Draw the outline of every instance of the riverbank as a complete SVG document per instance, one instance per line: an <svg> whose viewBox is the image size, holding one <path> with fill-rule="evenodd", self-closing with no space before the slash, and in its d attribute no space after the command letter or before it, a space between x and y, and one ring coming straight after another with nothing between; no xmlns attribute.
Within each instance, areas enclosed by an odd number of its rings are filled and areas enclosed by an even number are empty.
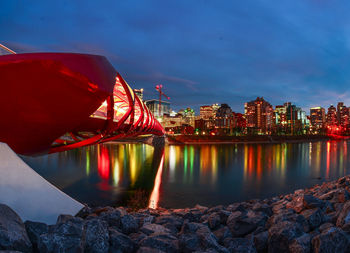
<svg viewBox="0 0 350 253"><path fill-rule="evenodd" d="M297 135L293 136L281 135L263 135L241 136L217 136L203 135L205 136L199 135L168 135L167 138L167 143L175 145L178 144L231 144L254 143L282 143L286 142L290 143L295 142L305 142L322 141L326 141L334 139L340 139L333 136L334 137L323 135Z"/></svg>
<svg viewBox="0 0 350 253"><path fill-rule="evenodd" d="M143 252L348 252L350 244L350 175L336 181L324 183L308 189L301 189L289 194L262 200L251 200L225 206L205 207L197 205L193 208L179 209L145 209L134 211L121 207L84 208L75 217L67 215L60 215L55 225L49 225L28 221L24 223L9 207L0 204L0 249L34 252Z"/></svg>

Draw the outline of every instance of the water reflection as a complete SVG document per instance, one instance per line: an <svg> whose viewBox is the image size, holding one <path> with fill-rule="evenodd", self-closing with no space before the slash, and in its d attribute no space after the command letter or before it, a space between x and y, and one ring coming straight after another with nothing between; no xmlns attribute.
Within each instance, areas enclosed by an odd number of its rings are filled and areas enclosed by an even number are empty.
<svg viewBox="0 0 350 253"><path fill-rule="evenodd" d="M51 182L73 197L83 202L95 205L117 204L126 205L139 189L145 192L145 205L153 207L161 206L166 207L180 207L191 206L197 203L205 205L226 204L241 200L252 198L261 198L289 192L299 188L307 187L323 181L335 179L347 173L347 167L349 167L347 141L330 141L326 142L298 143L264 144L203 145L166 146L164 150L141 144L110 144L98 145L46 156L33 158L23 157L26 162Z"/></svg>

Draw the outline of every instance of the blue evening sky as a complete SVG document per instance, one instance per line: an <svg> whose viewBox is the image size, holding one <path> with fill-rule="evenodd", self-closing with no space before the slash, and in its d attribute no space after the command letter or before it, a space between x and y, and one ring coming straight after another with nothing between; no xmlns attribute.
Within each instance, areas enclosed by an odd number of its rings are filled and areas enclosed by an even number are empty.
<svg viewBox="0 0 350 253"><path fill-rule="evenodd" d="M245 102L261 96L274 105L288 101L292 101L306 110L310 107L319 105L325 107L343 100L350 107L350 0L243 0L239 1L179 0L174 1L160 0L139 1L133 0L87 1L9 0L0 2L0 42L19 52L38 52L43 51L91 53L105 55L133 88L144 88L146 98L156 97L155 84L162 83L168 96L170 96L173 108L178 109L189 106L198 110L200 104L227 103L236 111L242 112Z"/></svg>

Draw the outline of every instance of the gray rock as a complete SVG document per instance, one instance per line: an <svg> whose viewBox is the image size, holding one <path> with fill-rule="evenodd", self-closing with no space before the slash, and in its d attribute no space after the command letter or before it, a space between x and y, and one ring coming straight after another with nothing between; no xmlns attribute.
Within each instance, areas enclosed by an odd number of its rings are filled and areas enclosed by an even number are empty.
<svg viewBox="0 0 350 253"><path fill-rule="evenodd" d="M232 235L230 231L227 226L221 226L223 227L216 229L218 230L213 231L213 233L216 237L219 243L222 244L223 244L225 239L228 238L232 237Z"/></svg>
<svg viewBox="0 0 350 253"><path fill-rule="evenodd" d="M259 226L264 226L267 220L267 217L265 213L259 212L256 213L252 211L248 211L245 215L240 212L236 212L231 214L228 219L227 221L227 225L229 228L231 232L233 237L241 237L246 235L252 232Z"/></svg>
<svg viewBox="0 0 350 253"><path fill-rule="evenodd" d="M268 219L267 226L269 228L274 225L278 224L284 221L288 221L293 223L297 223L301 225L306 233L307 232L309 231L309 225L306 219L302 215L294 213L294 211L290 209L287 209L285 212L277 214L275 214Z"/></svg>
<svg viewBox="0 0 350 253"><path fill-rule="evenodd" d="M170 234L162 233L155 233L147 237L140 242L140 247L146 247L155 249L160 250L166 252L178 252L179 248L178 242L177 238Z"/></svg>
<svg viewBox="0 0 350 253"><path fill-rule="evenodd" d="M218 227L220 225L221 221L220 215L217 213L212 213L208 218L208 224L210 229L214 229Z"/></svg>
<svg viewBox="0 0 350 253"><path fill-rule="evenodd" d="M106 221L110 227L120 227L122 212L119 210L113 209L109 211L101 213L102 214L98 217Z"/></svg>
<svg viewBox="0 0 350 253"><path fill-rule="evenodd" d="M342 209L339 214L336 224L338 227L342 227L344 224L349 223L350 223L350 201L347 201L344 205Z"/></svg>
<svg viewBox="0 0 350 253"><path fill-rule="evenodd" d="M25 227L21 219L11 208L4 204L0 204L0 249L7 250L15 250L25 252L32 252L32 245L27 234Z"/></svg>
<svg viewBox="0 0 350 253"><path fill-rule="evenodd" d="M28 221L27 220L24 224L29 238L33 246L33 250L37 250L37 246L40 235L47 233L48 233L48 226L44 223Z"/></svg>
<svg viewBox="0 0 350 253"><path fill-rule="evenodd" d="M182 228L181 227L184 221L182 218L171 215L161 215L155 219L155 223L158 224L162 225L169 224L173 224L178 230Z"/></svg>
<svg viewBox="0 0 350 253"><path fill-rule="evenodd" d="M320 208L317 208L313 209L308 209L304 211L301 213L307 221L309 225L311 230L313 230L321 225L325 220L326 219L323 212L322 212Z"/></svg>
<svg viewBox="0 0 350 253"><path fill-rule="evenodd" d="M268 240L268 231L263 231L265 232L261 232L253 236L253 240L255 247L258 252L265 252L267 250Z"/></svg>
<svg viewBox="0 0 350 253"><path fill-rule="evenodd" d="M38 244L38 248L39 252L83 252L84 248L84 241L82 240L83 234L83 219L76 217L66 217L63 219L59 219L57 224L53 228L51 232L49 228L49 233L43 234L39 237Z"/></svg>
<svg viewBox="0 0 350 253"><path fill-rule="evenodd" d="M273 225L268 231L269 235L268 242L268 252L270 253L279 252L283 252L288 251L289 245L294 239L300 237L304 233L303 229L301 225L297 223L293 223L288 221L283 221L283 222Z"/></svg>
<svg viewBox="0 0 350 253"><path fill-rule="evenodd" d="M209 228L205 226L200 228L196 231L196 235L197 235L200 241L201 247L204 249L214 249L220 252L224 251L223 247L219 245L217 239L213 233L211 232Z"/></svg>
<svg viewBox="0 0 350 253"><path fill-rule="evenodd" d="M343 231L341 229L334 227L332 227L316 236L312 239L312 246L313 250L315 253L324 252L332 252L343 253L348 252L348 248L350 247L350 243L348 235Z"/></svg>
<svg viewBox="0 0 350 253"><path fill-rule="evenodd" d="M201 247L199 237L195 234L183 234L179 236L179 247L180 251L185 253L190 252L197 251L201 250Z"/></svg>
<svg viewBox="0 0 350 253"><path fill-rule="evenodd" d="M330 228L335 226L331 223L326 223L322 224L319 228L320 232L322 232L329 229Z"/></svg>
<svg viewBox="0 0 350 253"><path fill-rule="evenodd" d="M122 233L121 233L115 229L111 228L109 228L109 252L121 253L125 253L132 252L136 249L136 244L126 235Z"/></svg>
<svg viewBox="0 0 350 253"><path fill-rule="evenodd" d="M88 252L101 253L108 252L109 248L109 237L108 224L105 220L94 218L96 219L87 220L84 225L85 239L85 245L84 252Z"/></svg>
<svg viewBox="0 0 350 253"><path fill-rule="evenodd" d="M266 214L267 216L271 216L273 214L272 209L269 205L258 202L259 203L254 204L253 208L251 209L254 211L258 212L262 212Z"/></svg>
<svg viewBox="0 0 350 253"><path fill-rule="evenodd" d="M199 229L203 227L207 227L206 226L200 223L190 222L184 222L184 223L181 229L180 234L193 233L194 233Z"/></svg>
<svg viewBox="0 0 350 253"><path fill-rule="evenodd" d="M295 253L309 253L311 249L311 237L309 234L305 234L293 240L289 245L289 251Z"/></svg>
<svg viewBox="0 0 350 253"><path fill-rule="evenodd" d="M158 224L145 224L140 230L141 232L147 235L150 235L154 233L170 233L171 231L163 226Z"/></svg>
<svg viewBox="0 0 350 253"><path fill-rule="evenodd" d="M243 213L247 211L245 207L242 203L235 203L230 205L225 209L228 211L232 212L236 212L238 211Z"/></svg>
<svg viewBox="0 0 350 253"><path fill-rule="evenodd" d="M325 203L324 201L313 196L314 195L305 194L303 197L303 202L304 206L306 209L321 208L325 205Z"/></svg>
<svg viewBox="0 0 350 253"><path fill-rule="evenodd" d="M255 253L257 252L253 243L252 240L245 238L227 238L225 241L225 247L230 251L228 252L241 253Z"/></svg>
<svg viewBox="0 0 350 253"><path fill-rule="evenodd" d="M137 252L138 253L167 253L164 251L152 248L146 247L140 247Z"/></svg>
<svg viewBox="0 0 350 253"><path fill-rule="evenodd" d="M221 224L226 224L228 218L231 214L231 212L224 210L220 210L218 213L220 217L220 220Z"/></svg>
<svg viewBox="0 0 350 253"><path fill-rule="evenodd" d="M136 220L130 215L125 215L121 217L120 222L120 227L123 233L128 234L132 233L137 232L138 228L138 224Z"/></svg>
<svg viewBox="0 0 350 253"><path fill-rule="evenodd" d="M140 241L147 237L144 233L140 232L136 233L133 233L129 234L129 236L132 240L133 241L138 244Z"/></svg>

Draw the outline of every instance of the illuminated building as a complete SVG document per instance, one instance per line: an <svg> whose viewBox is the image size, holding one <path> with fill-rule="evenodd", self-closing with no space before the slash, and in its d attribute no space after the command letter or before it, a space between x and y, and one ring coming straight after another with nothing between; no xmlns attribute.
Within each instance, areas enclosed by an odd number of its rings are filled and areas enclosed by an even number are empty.
<svg viewBox="0 0 350 253"><path fill-rule="evenodd" d="M326 122L327 126L333 126L338 125L337 113L337 109L332 105L328 108L326 119Z"/></svg>
<svg viewBox="0 0 350 253"><path fill-rule="evenodd" d="M215 112L212 106L206 105L202 106L200 106L200 115L201 119L205 120L209 120L214 118L216 113Z"/></svg>
<svg viewBox="0 0 350 253"><path fill-rule="evenodd" d="M349 108L345 106L343 102L338 102L337 109L337 120L339 125L344 127L348 127L349 123Z"/></svg>
<svg viewBox="0 0 350 253"><path fill-rule="evenodd" d="M189 108L188 108L184 110L183 115L184 119L184 123L193 127L195 126L195 113L193 109Z"/></svg>
<svg viewBox="0 0 350 253"><path fill-rule="evenodd" d="M245 103L245 115L247 122L247 128L248 132L259 133L269 133L271 130L273 123L273 109L272 105L263 99L263 97L257 97L257 99L256 100Z"/></svg>
<svg viewBox="0 0 350 253"><path fill-rule="evenodd" d="M235 120L233 112L231 108L226 104L221 104L220 108L217 110L216 115L216 120L215 118L216 124L216 128L218 128L223 133L227 134L232 132L232 130L235 126Z"/></svg>
<svg viewBox="0 0 350 253"><path fill-rule="evenodd" d="M142 102L143 100L143 88L139 89L132 89L134 90L134 94L138 96Z"/></svg>
<svg viewBox="0 0 350 253"><path fill-rule="evenodd" d="M310 108L310 120L312 129L314 132L318 132L323 128L326 121L325 114L325 109L321 107L312 107L314 108Z"/></svg>
<svg viewBox="0 0 350 253"><path fill-rule="evenodd" d="M159 100L153 99L152 100L148 100L144 102L155 117L163 117L164 114L170 114L170 102L164 101L161 102L161 107L159 103ZM159 105L161 108L160 109L160 116L159 113Z"/></svg>

